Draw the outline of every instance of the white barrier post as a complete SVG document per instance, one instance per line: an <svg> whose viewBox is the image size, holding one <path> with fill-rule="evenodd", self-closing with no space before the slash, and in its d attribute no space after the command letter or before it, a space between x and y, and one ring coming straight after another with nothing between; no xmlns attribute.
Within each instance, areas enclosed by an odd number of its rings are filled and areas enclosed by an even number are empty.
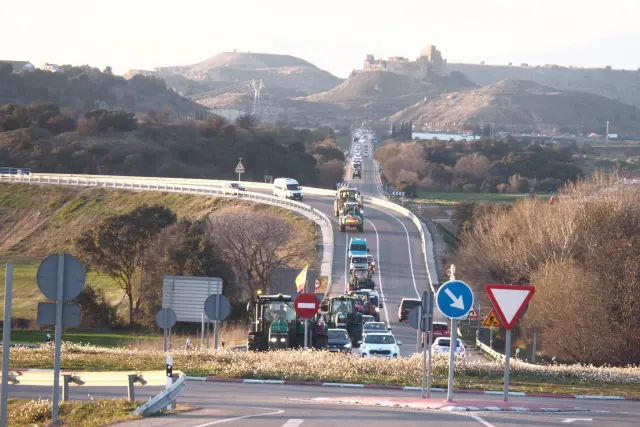
<svg viewBox="0 0 640 427"><path fill-rule="evenodd" d="M171 355L166 355L166 385L165 389L169 389L173 383L172 368L173 363L173 359ZM167 405L166 410L171 411L169 410L175 409L176 405L177 404L174 400L171 404Z"/></svg>

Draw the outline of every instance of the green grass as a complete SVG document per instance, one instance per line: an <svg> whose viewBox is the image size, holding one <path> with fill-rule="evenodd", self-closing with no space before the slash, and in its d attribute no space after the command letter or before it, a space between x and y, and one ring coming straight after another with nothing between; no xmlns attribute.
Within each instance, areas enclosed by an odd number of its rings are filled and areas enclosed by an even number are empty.
<svg viewBox="0 0 640 427"><path fill-rule="evenodd" d="M119 347L133 343L137 343L141 341L158 339L161 335L145 335L133 333L88 332L63 331L63 340L69 342L80 344L80 343L103 347ZM48 330L11 330L11 342L23 344L42 344L47 333L50 333L53 338L54 334L53 329Z"/></svg>
<svg viewBox="0 0 640 427"><path fill-rule="evenodd" d="M38 303L47 300L40 291L37 285L37 271L41 260L40 258L18 257L0 257L0 274L4 279L6 262L11 259L14 263L13 291L12 318L35 318ZM117 283L112 279L103 275L93 272L87 273L86 285L90 285L96 288L103 289L110 302L115 303L120 301L124 293ZM0 288L0 297L4 299L4 286ZM3 305L0 309L0 313L4 313Z"/></svg>
<svg viewBox="0 0 640 427"><path fill-rule="evenodd" d="M451 205L462 202L482 202L505 203L509 203L526 197L526 194L496 193L475 193L453 192L440 192L418 191L418 198L411 200L416 203L442 205ZM537 194L536 197L546 200L549 196L546 194Z"/></svg>
<svg viewBox="0 0 640 427"><path fill-rule="evenodd" d="M61 402L59 408L59 419L67 425L77 427L95 427L111 425L116 423L143 418L142 416L135 416L131 414L142 402L130 402L125 399L106 399L102 400ZM32 400L11 398L8 402L8 425L15 427L32 427L36 425L48 425L51 421L51 400ZM163 413L170 414L191 411L198 408L190 405L178 404L176 410Z"/></svg>

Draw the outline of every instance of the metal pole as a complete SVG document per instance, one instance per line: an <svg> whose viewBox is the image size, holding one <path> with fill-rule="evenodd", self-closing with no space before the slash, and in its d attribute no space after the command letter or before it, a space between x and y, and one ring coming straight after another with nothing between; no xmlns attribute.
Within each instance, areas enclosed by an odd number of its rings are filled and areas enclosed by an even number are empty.
<svg viewBox="0 0 640 427"><path fill-rule="evenodd" d="M201 322L201 347L205 346L204 345L204 338L205 334L204 329L205 327L204 312L202 313Z"/></svg>
<svg viewBox="0 0 640 427"><path fill-rule="evenodd" d="M208 317L206 317L206 328L207 332L206 339L206 344L208 350L210 347L210 321Z"/></svg>
<svg viewBox="0 0 640 427"><path fill-rule="evenodd" d="M493 348L493 327L491 327L489 328L490 332L490 339L489 344L490 348Z"/></svg>
<svg viewBox="0 0 640 427"><path fill-rule="evenodd" d="M167 352L167 329L165 328L163 328L163 351L166 352Z"/></svg>
<svg viewBox="0 0 640 427"><path fill-rule="evenodd" d="M171 350L172 346L172 328L169 328L168 331L168 349Z"/></svg>
<svg viewBox="0 0 640 427"><path fill-rule="evenodd" d="M429 356L428 362L427 385L427 398L431 398L431 393L432 371L432 341L431 337L433 337L433 327L432 316L429 320L429 324L430 328L429 327L428 344L428 358ZM433 317L433 307L431 311Z"/></svg>
<svg viewBox="0 0 640 427"><path fill-rule="evenodd" d="M214 349L218 349L219 331L219 320L216 319L214 322ZM216 295L216 317L219 318L220 316L220 295L218 292Z"/></svg>
<svg viewBox="0 0 640 427"><path fill-rule="evenodd" d="M457 320L453 319L451 321L450 348L449 357L449 372L448 381L447 398L447 402L452 402L453 400L454 371L455 354L457 347Z"/></svg>
<svg viewBox="0 0 640 427"><path fill-rule="evenodd" d="M304 319L304 347L305 349L309 348L308 339L308 319Z"/></svg>
<svg viewBox="0 0 640 427"><path fill-rule="evenodd" d="M426 387L427 367L426 354L428 343L429 336L425 337L425 342L423 346L423 366L422 379L422 383L421 398L425 398ZM426 329L427 324L423 323L426 321L424 314L422 310L422 304L419 308L419 330Z"/></svg>
<svg viewBox="0 0 640 427"><path fill-rule="evenodd" d="M480 323L481 313L481 309L482 307L480 303L478 304L477 321L477 329L478 333L479 333L481 325Z"/></svg>
<svg viewBox="0 0 640 427"><path fill-rule="evenodd" d="M534 330L533 342L532 363L535 363L537 347L537 331Z"/></svg>
<svg viewBox="0 0 640 427"><path fill-rule="evenodd" d="M58 270L57 287L56 310L55 339L54 373L53 383L52 416L52 421L54 422L58 421L59 397L59 391L61 348L62 322L63 306L64 274L64 253L58 253Z"/></svg>
<svg viewBox="0 0 640 427"><path fill-rule="evenodd" d="M509 365L511 349L511 330L506 330L505 360L504 385L504 401L507 402L508 400L509 375Z"/></svg>
<svg viewBox="0 0 640 427"><path fill-rule="evenodd" d="M0 417L0 426L7 426L8 397L8 378L10 351L11 327L12 296L13 274L13 262L9 260L6 264L5 279L4 310L3 337L2 362L1 394Z"/></svg>

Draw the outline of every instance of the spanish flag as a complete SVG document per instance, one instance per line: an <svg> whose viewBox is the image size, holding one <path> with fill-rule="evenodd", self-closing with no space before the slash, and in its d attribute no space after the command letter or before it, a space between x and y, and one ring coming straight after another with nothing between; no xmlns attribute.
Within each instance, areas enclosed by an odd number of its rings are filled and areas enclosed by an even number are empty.
<svg viewBox="0 0 640 427"><path fill-rule="evenodd" d="M307 273L309 265L307 264L297 277L295 281L295 283L297 287L297 293L301 293L305 292L306 288L306 283Z"/></svg>

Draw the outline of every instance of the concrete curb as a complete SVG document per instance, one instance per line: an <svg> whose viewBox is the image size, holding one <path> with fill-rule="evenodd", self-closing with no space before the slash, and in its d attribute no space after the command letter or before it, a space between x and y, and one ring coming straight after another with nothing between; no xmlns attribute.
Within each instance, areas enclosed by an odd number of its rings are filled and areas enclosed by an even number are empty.
<svg viewBox="0 0 640 427"><path fill-rule="evenodd" d="M251 384L312 386L342 388L360 388L411 391L421 391L420 387L386 385L343 383L319 382L296 381L290 380L273 380L251 379L204 377L187 376L187 381L213 382L224 383L238 383ZM621 400L640 401L640 397L626 396L584 395L562 395L543 393L509 392L509 396L526 397L546 398L588 400ZM467 394L490 395L502 395L503 391L487 390L454 389L454 393ZM432 387L430 391L440 393L446 392L446 388L434 388Z"/></svg>

